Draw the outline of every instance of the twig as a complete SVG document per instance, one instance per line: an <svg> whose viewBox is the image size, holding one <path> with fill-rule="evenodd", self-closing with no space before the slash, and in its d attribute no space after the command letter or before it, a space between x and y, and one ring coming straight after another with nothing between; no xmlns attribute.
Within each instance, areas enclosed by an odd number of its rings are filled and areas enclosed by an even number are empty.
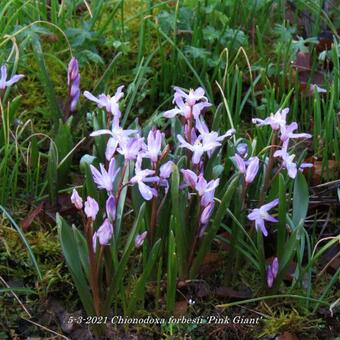
<svg viewBox="0 0 340 340"><path fill-rule="evenodd" d="M32 315L30 313L21 301L14 291L11 290L11 292L15 298L18 302L29 317L30 318L32 318ZM0 276L0 279L3 284L8 288L11 288L3 278L4 277Z"/></svg>

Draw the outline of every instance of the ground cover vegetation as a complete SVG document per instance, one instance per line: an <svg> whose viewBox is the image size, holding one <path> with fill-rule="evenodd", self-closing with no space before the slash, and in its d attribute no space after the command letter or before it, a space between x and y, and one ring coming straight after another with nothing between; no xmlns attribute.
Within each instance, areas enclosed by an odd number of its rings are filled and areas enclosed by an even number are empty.
<svg viewBox="0 0 340 340"><path fill-rule="evenodd" d="M0 338L56 337L76 339L143 337L235 338L329 339L339 334L340 222L340 80L339 5L333 0L283 1L188 0L178 1L126 0L32 1L11 0L0 2L0 282L1 319ZM169 322L174 317L196 320L192 322ZM118 323L122 320L150 319L144 322Z"/></svg>

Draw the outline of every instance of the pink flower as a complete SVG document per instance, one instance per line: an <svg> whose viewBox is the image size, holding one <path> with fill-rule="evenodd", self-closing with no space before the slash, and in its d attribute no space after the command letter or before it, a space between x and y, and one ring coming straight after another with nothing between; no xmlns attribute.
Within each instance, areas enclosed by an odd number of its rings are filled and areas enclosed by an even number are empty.
<svg viewBox="0 0 340 340"><path fill-rule="evenodd" d="M122 91L124 87L125 86L120 86L113 97L109 96L110 95L101 94L97 97L96 97L88 91L84 91L84 96L91 101L97 103L98 107L101 108L105 108L105 110L118 118L122 115L121 114L119 107L119 100L125 95Z"/></svg>
<svg viewBox="0 0 340 340"><path fill-rule="evenodd" d="M115 170L115 160L111 158L108 171L106 171L103 164L100 164L100 172L92 165L90 165L91 172L93 177L93 179L99 189L106 189L110 194L113 190L113 184L116 177L120 169L119 168Z"/></svg>
<svg viewBox="0 0 340 340"><path fill-rule="evenodd" d="M96 250L97 239L99 242L99 244L103 246L108 245L113 235L113 227L109 220L110 219L105 219L103 223L93 235L92 241L93 243L93 248L95 252Z"/></svg>
<svg viewBox="0 0 340 340"><path fill-rule="evenodd" d="M74 188L72 192L71 198L71 202L74 204L77 209L81 210L83 207L83 201L81 197L78 193L76 189Z"/></svg>
<svg viewBox="0 0 340 340"><path fill-rule="evenodd" d="M130 179L130 183L133 184L138 184L138 187L141 194L145 200L151 200L153 196L157 196L157 192L155 189L148 186L144 183L146 182L150 183L151 182L158 182L159 178L156 176L148 177L155 174L155 171L149 169L141 170L141 166L142 158L141 156L138 156L135 166L135 176Z"/></svg>
<svg viewBox="0 0 340 340"><path fill-rule="evenodd" d="M245 175L245 182L248 184L252 183L256 176L258 172L259 168L259 158L257 157L251 157L247 162L236 153L234 157L237 166L241 174Z"/></svg>
<svg viewBox="0 0 340 340"><path fill-rule="evenodd" d="M196 128L200 134L202 141L203 145L205 145L208 149L210 144L211 145L215 145L218 143L222 142L224 139L229 138L235 134L235 129L231 129L221 136L219 136L217 132L213 131L210 132L206 124L203 119L197 118L196 121ZM216 147L214 146L213 148L208 151L208 153L209 157Z"/></svg>
<svg viewBox="0 0 340 340"><path fill-rule="evenodd" d="M214 201L214 196L215 190L219 184L219 179L209 181L208 183L201 173L198 177L193 171L192 171L188 169L182 169L181 171L183 175L185 183L193 189L197 191L198 194L201 198L201 206L205 207L209 205L210 203Z"/></svg>
<svg viewBox="0 0 340 340"><path fill-rule="evenodd" d="M286 126L282 126L280 129L281 133L280 139L284 142L290 139L299 138L303 138L307 139L312 137L313 136L311 134L303 133L296 134L292 132L298 128L298 124L296 122L292 122L292 123Z"/></svg>
<svg viewBox="0 0 340 340"><path fill-rule="evenodd" d="M206 141L205 144L202 140L202 136L198 136L198 137L193 144L190 144L186 141L184 139L181 135L177 135L177 137L180 143L179 147L182 148L186 148L193 152L192 159L193 164L197 164L200 162L201 158L205 152L211 151L215 149L217 147L222 145L218 142L214 142Z"/></svg>
<svg viewBox="0 0 340 340"><path fill-rule="evenodd" d="M253 123L259 125L257 126L270 125L273 130L278 130L286 125L286 117L289 111L289 108L284 108L286 109L278 110L275 114L271 114L271 116L263 120L258 118L254 118L252 121Z"/></svg>
<svg viewBox="0 0 340 340"><path fill-rule="evenodd" d="M2 64L1 69L0 86L0 90L4 90L5 88L10 86L17 82L25 76L21 74L12 76L8 81L7 78L7 66Z"/></svg>
<svg viewBox="0 0 340 340"><path fill-rule="evenodd" d="M78 63L77 59L73 57L69 63L68 67L67 78L67 83L69 90L69 100L70 104L69 108L71 112L75 111L77 103L79 99L80 95L80 75L79 70Z"/></svg>
<svg viewBox="0 0 340 340"><path fill-rule="evenodd" d="M146 150L144 156L146 158L150 158L152 162L157 162L159 154L161 153L162 135L161 131L154 129L156 130L151 130L148 135L147 142Z"/></svg>
<svg viewBox="0 0 340 340"><path fill-rule="evenodd" d="M278 259L279 258L275 257L272 262L272 264L268 265L267 268L267 283L269 288L271 288L276 277L277 277L279 266Z"/></svg>
<svg viewBox="0 0 340 340"><path fill-rule="evenodd" d="M105 129L98 130L91 133L90 136L94 137L97 136L102 135L106 135L106 134L111 136L108 141L105 154L107 160L110 161L116 151L117 148L120 143L123 144L127 141L128 141L130 136L137 133L138 131L139 130L127 129L125 130L119 126L119 119L115 117L114 118L112 124L112 128L111 130Z"/></svg>
<svg viewBox="0 0 340 340"><path fill-rule="evenodd" d="M131 138L121 141L120 145L117 151L124 156L125 160L133 160L137 158L138 154L142 153L145 149L144 139L141 137L133 137L135 138Z"/></svg>
<svg viewBox="0 0 340 340"><path fill-rule="evenodd" d="M249 161L246 172L245 177L245 182L249 184L252 183L256 176L258 172L259 168L259 158L257 157L253 157L249 159Z"/></svg>
<svg viewBox="0 0 340 340"><path fill-rule="evenodd" d="M135 246L136 248L140 248L142 246L147 235L147 231L145 231L141 234L136 236L135 241Z"/></svg>
<svg viewBox="0 0 340 340"><path fill-rule="evenodd" d="M114 196L112 195L110 195L108 199L106 201L106 213L107 217L111 223L114 222L116 215L116 201Z"/></svg>
<svg viewBox="0 0 340 340"><path fill-rule="evenodd" d="M176 108L164 112L163 116L167 118L173 118L178 114L182 116L187 120L193 118L197 119L202 111L206 108L211 106L207 99L204 95L205 94L204 89L200 87L195 90L190 89L189 93L187 93L178 87L174 87L175 91L174 98L173 102L176 103Z"/></svg>
<svg viewBox="0 0 340 340"><path fill-rule="evenodd" d="M92 221L95 221L96 217L97 214L99 210L99 206L95 199L91 198L93 197L88 196L86 201L85 202L85 206L84 210L87 217L92 219Z"/></svg>
<svg viewBox="0 0 340 340"><path fill-rule="evenodd" d="M254 221L255 221L255 227L257 231L261 230L264 236L265 236L269 235L265 227L265 221L274 222L278 222L278 220L271 216L268 212L269 210L278 205L279 201L278 199L274 199L273 201L264 205L259 208L253 209L249 215L247 216L249 220Z"/></svg>

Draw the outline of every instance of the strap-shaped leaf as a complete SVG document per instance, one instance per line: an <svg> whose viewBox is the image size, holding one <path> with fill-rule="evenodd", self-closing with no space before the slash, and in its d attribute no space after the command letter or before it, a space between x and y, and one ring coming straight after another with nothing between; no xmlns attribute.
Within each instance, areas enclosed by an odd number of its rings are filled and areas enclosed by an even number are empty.
<svg viewBox="0 0 340 340"><path fill-rule="evenodd" d="M161 242L160 238L154 245L151 251L146 265L143 272L139 278L133 291L131 295L130 300L128 307L128 316L136 307L138 302L144 300L144 297L147 280L148 280L152 271L155 267L156 260L157 260L161 243Z"/></svg>
<svg viewBox="0 0 340 340"><path fill-rule="evenodd" d="M239 181L239 176L235 176L231 181L222 199L221 203L216 212L212 225L208 227L206 233L203 235L201 244L200 244L198 253L193 262L193 264L190 270L190 277L193 278L197 276L200 266L205 256L208 252L210 248L212 242L221 224L224 217L227 213L227 210L234 194L236 188Z"/></svg>
<svg viewBox="0 0 340 340"><path fill-rule="evenodd" d="M307 214L309 202L309 196L308 185L306 180L303 174L299 171L295 179L294 185L293 204L293 217L292 219L295 226L296 226L301 223L300 222L304 220Z"/></svg>
<svg viewBox="0 0 340 340"><path fill-rule="evenodd" d="M169 312L173 312L175 307L176 291L177 270L176 247L176 241L172 229L170 229L169 235L168 252L167 275L167 308ZM172 216L171 220L171 224L173 223L174 219Z"/></svg>
<svg viewBox="0 0 340 340"><path fill-rule="evenodd" d="M179 272L180 277L184 278L187 274L187 234L186 230L182 216L181 209L184 210L180 205L186 203L181 202L179 189L180 183L180 178L178 168L179 167L175 166L171 178L171 193L172 211L172 215L173 219L171 225L173 225L173 229L176 242L176 246L178 258Z"/></svg>
<svg viewBox="0 0 340 340"><path fill-rule="evenodd" d="M81 301L87 314L90 315L95 315L93 305L92 296L88 284L87 280L81 266L81 261L79 256L77 244L75 239L75 235L71 228L58 213L56 217L58 229L58 233L62 248L65 259L66 262L76 287Z"/></svg>

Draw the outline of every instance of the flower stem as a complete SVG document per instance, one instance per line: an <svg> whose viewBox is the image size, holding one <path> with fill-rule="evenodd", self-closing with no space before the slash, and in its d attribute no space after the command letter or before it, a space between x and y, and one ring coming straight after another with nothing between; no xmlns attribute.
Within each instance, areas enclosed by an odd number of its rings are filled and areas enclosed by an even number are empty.
<svg viewBox="0 0 340 340"><path fill-rule="evenodd" d="M270 151L269 154L269 161L268 166L266 170L264 182L260 195L259 206L262 206L265 200L267 192L269 187L271 174L274 164L274 151L276 144L276 135L277 134L273 133Z"/></svg>
<svg viewBox="0 0 340 340"><path fill-rule="evenodd" d="M124 165L120 179L118 186L118 189L116 195L116 200L117 204L118 204L121 192L124 186L123 183L127 167L129 163L129 161L125 160Z"/></svg>
<svg viewBox="0 0 340 340"><path fill-rule="evenodd" d="M100 300L98 288L98 284L96 276L97 272L96 267L95 254L93 249L92 240L92 226L93 222L92 219L88 219L88 220L85 225L85 232L87 243L89 255L89 272L90 284L92 291L94 305L95 311L97 316L100 316Z"/></svg>

